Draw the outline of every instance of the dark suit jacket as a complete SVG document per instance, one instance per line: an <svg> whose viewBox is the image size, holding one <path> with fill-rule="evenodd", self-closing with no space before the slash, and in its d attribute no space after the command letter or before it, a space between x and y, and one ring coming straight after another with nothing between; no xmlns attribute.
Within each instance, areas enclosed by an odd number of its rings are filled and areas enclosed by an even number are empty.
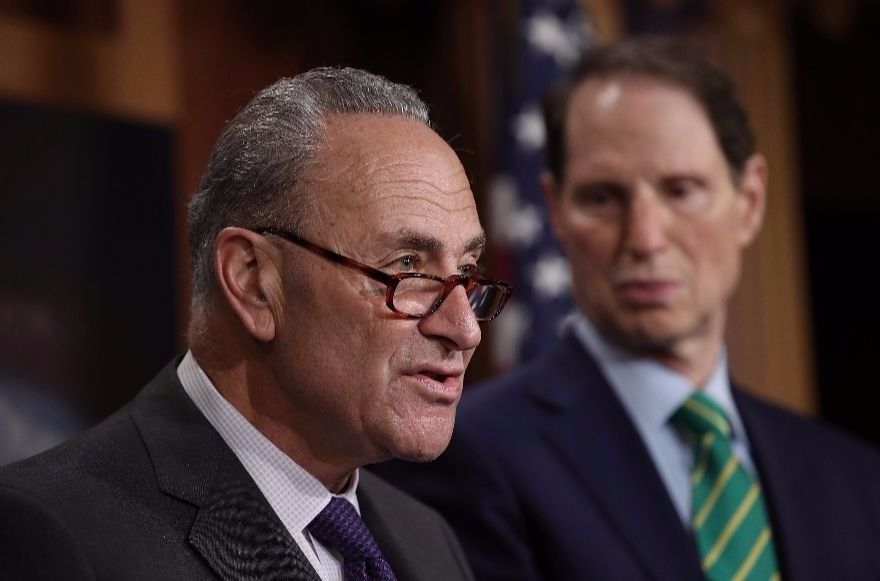
<svg viewBox="0 0 880 581"><path fill-rule="evenodd" d="M176 374L177 361L172 363L155 378L134 401L97 427L58 448L0 471L0 579L104 580L145 579L285 579L318 580L317 575L239 461L183 391ZM399 580L447 580L472 578L461 549L448 526L434 512L363 470L357 494L363 517Z"/></svg>
<svg viewBox="0 0 880 581"><path fill-rule="evenodd" d="M697 580L702 578L694 541L677 513L632 421L590 356L570 333L550 355L509 375L465 392L451 446L437 462L422 467L400 463L385 467L379 473L439 509L461 538L478 580ZM880 454L831 430L767 404L735 388L734 396L748 434L766 497L783 580L847 580L880 579Z"/></svg>

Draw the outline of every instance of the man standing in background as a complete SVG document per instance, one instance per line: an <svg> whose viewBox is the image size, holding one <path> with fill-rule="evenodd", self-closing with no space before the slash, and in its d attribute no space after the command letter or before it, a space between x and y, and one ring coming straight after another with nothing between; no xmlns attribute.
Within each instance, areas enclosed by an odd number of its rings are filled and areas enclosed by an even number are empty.
<svg viewBox="0 0 880 581"><path fill-rule="evenodd" d="M467 177L453 150L431 129L426 107L412 89L360 70L322 68L280 81L260 92L227 126L214 149L201 184L188 209L194 272L188 353L168 365L129 405L95 428L56 449L0 470L0 579L158 579L447 580L472 578L454 535L437 514L359 468L394 457L426 462L440 454L448 443L467 365L482 336L479 323L493 319L504 306L510 287L476 274L485 239Z"/></svg>
<svg viewBox="0 0 880 581"><path fill-rule="evenodd" d="M765 403L731 384L723 341L728 304L739 280L742 252L758 234L763 218L768 170L728 78L691 43L673 39L643 37L592 49L545 101L548 170L542 178L552 226L570 261L577 309L554 349L541 359L465 394L451 447L437 463L424 467L395 465L384 474L440 510L458 532L479 580L617 579L697 580L702 579L878 579L880 568L880 454L829 429Z"/></svg>

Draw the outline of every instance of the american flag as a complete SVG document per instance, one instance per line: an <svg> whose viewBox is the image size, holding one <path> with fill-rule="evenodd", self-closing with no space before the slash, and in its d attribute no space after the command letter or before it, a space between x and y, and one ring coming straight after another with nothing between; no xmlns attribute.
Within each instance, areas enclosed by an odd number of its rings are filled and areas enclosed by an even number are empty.
<svg viewBox="0 0 880 581"><path fill-rule="evenodd" d="M573 309L568 265L550 230L538 176L544 166L543 152L545 133L540 104L544 93L566 68L574 64L582 50L592 41L593 34L576 0L521 0L515 51L515 70L504 69L500 124L498 170L491 182L489 202L494 254L508 269L507 275L515 285L515 293L505 311L495 322L492 347L494 365L502 369L526 360L541 352L556 337L562 319Z"/></svg>

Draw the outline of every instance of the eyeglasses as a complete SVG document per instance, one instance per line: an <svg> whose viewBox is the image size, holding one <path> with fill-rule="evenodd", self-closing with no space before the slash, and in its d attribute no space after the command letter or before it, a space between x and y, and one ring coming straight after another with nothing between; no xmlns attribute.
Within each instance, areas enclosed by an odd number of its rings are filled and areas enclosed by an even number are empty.
<svg viewBox="0 0 880 581"><path fill-rule="evenodd" d="M512 288L507 282L489 279L469 274L456 274L445 278L423 273L407 273L389 274L314 244L287 230L273 227L261 227L250 230L262 235L275 235L304 248L328 260L350 268L386 286L386 304L391 311L401 318L412 319L423 318L435 312L454 289L459 285L463 286L476 319L480 322L491 321L501 312L512 292Z"/></svg>

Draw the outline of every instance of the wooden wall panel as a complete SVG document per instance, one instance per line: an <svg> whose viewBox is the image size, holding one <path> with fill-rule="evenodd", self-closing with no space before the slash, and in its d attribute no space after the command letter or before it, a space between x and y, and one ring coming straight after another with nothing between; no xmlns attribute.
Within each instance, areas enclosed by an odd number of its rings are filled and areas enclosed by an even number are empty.
<svg viewBox="0 0 880 581"><path fill-rule="evenodd" d="M751 248L747 251L741 284L730 309L727 338L732 372L741 381L760 394L801 412L816 413L817 400L814 376L810 317L800 193L795 152L791 71L785 9L782 3L727 0L716 2L711 20L701 27L699 35L711 49L716 59L733 77L756 131L759 149L768 157L770 167L767 211L762 232Z"/></svg>
<svg viewBox="0 0 880 581"><path fill-rule="evenodd" d="M288 50L273 50L273 45L261 37L256 23L250 16L246 2L235 0L190 0L180 3L181 81L180 87L181 117L178 126L178 184L174 206L176 210L178 305L177 319L180 323L179 345L183 349L189 314L190 279L190 257L186 225L186 204L199 182L212 148L225 124L252 98L256 91L282 76L292 76L301 70L302 64L296 53Z"/></svg>
<svg viewBox="0 0 880 581"><path fill-rule="evenodd" d="M24 16L17 12L0 8L0 95L17 100L81 108L108 114L164 124L172 123L178 114L177 45L176 1L172 0L115 0L113 4L115 17L113 26L109 30L69 27Z"/></svg>

